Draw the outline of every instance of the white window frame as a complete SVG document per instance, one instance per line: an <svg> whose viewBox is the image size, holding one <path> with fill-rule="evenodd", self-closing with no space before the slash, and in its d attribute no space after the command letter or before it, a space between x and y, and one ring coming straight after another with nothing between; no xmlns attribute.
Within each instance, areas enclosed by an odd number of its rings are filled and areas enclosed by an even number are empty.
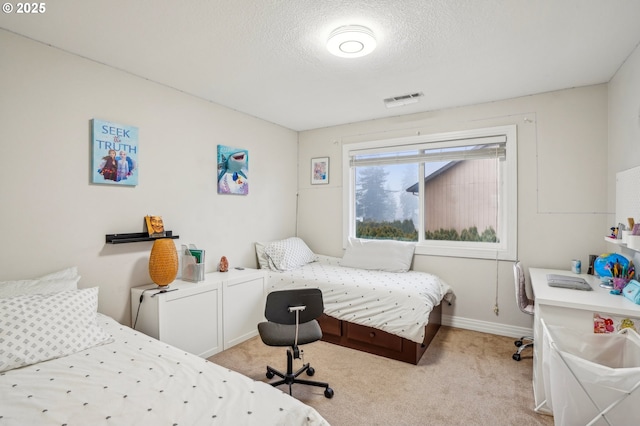
<svg viewBox="0 0 640 426"><path fill-rule="evenodd" d="M420 145L424 148L435 149L442 147L468 145L472 144L474 140L492 138L506 138L506 159L499 162L500 174L503 180L500 187L499 209L502 219L499 232L501 239L499 243L468 242L458 241L424 240L424 178L418 178L420 187L419 196L420 214L418 236L415 253L419 255L429 255L486 259L517 260L517 125L495 127L431 134L384 140L369 141L343 145L343 247L346 247L349 238L355 237L355 168L351 166L351 156L372 153L392 152L402 149L407 150ZM421 162L419 175L424 177L424 164Z"/></svg>

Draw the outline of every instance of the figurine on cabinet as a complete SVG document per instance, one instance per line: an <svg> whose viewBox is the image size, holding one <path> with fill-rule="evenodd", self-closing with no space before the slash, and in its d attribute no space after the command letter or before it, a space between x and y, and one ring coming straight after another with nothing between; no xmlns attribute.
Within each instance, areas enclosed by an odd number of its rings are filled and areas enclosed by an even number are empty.
<svg viewBox="0 0 640 426"><path fill-rule="evenodd" d="M227 272L229 267L229 264L227 258L224 256L222 256L220 260L219 267L219 271L222 272Z"/></svg>

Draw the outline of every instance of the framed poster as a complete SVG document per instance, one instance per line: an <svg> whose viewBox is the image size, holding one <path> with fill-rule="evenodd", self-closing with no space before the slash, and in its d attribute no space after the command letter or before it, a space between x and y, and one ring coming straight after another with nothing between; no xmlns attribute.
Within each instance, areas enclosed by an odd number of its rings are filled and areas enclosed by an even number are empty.
<svg viewBox="0 0 640 426"><path fill-rule="evenodd" d="M311 158L311 184L329 184L329 157L320 157L318 158Z"/></svg>
<svg viewBox="0 0 640 426"><path fill-rule="evenodd" d="M249 190L248 173L248 150L235 148L218 144L217 161L218 166L217 171L217 185L219 194L228 194L247 195Z"/></svg>
<svg viewBox="0 0 640 426"><path fill-rule="evenodd" d="M91 138L92 152L91 182L97 184L105 184L129 186L136 186L138 182L138 128L97 119L92 119L92 134Z"/></svg>

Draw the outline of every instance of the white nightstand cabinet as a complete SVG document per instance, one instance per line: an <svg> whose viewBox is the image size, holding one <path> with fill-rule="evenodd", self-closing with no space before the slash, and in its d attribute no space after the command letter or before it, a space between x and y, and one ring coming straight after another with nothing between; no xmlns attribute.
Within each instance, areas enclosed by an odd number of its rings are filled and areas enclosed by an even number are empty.
<svg viewBox="0 0 640 426"><path fill-rule="evenodd" d="M224 349L227 349L252 337L258 335L257 324L265 320L264 315L266 291L266 276L262 270L230 270L222 281L223 287L222 293L223 297L223 325Z"/></svg>
<svg viewBox="0 0 640 426"><path fill-rule="evenodd" d="M266 288L266 278L263 271L251 269L240 270L232 269L225 273L217 272L205 274L205 280L197 283L175 280L169 287L170 292L157 294L160 290L153 284L131 288L131 299L132 325L137 320L135 329L184 350L206 358L256 335L258 322L264 319L264 304ZM144 297L138 313L140 297L144 291Z"/></svg>

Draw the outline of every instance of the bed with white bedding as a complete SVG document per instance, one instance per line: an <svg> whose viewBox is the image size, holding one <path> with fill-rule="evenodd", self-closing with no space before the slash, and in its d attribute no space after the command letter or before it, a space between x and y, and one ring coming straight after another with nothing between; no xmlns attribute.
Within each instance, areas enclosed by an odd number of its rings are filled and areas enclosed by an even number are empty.
<svg viewBox="0 0 640 426"><path fill-rule="evenodd" d="M383 248L386 257L382 259L368 247L363 251L348 249L343 258L315 255L301 258L299 253L305 250L302 242L284 242L284 250L269 250L269 244L265 248L273 257L269 267L268 284L270 291L303 287L319 288L323 293L325 314L320 321L323 330L324 340L388 357L417 364L441 324L441 301L452 302L453 292L450 286L437 276L429 273L408 270L414 250L400 247L404 252L404 265L398 266L393 263L395 258L391 252L399 246L394 244L368 244ZM353 259L361 254L365 259Z"/></svg>
<svg viewBox="0 0 640 426"><path fill-rule="evenodd" d="M312 408L265 383L259 382L159 341L118 323L109 317L96 313L98 289L65 290L52 293L38 293L3 296L0 282L0 425L204 425L219 424L250 425L327 425L326 421Z"/></svg>
<svg viewBox="0 0 640 426"><path fill-rule="evenodd" d="M313 287L322 289L326 315L353 323L371 327L402 337L417 343L423 343L425 336L425 327L429 321L429 313L444 300L449 299L452 295L450 287L435 275L422 272L412 271L401 273L342 267L340 258L324 256L318 256L318 261L304 265L297 269L284 272L270 271L268 275L268 286L271 291L275 290L305 287Z"/></svg>

